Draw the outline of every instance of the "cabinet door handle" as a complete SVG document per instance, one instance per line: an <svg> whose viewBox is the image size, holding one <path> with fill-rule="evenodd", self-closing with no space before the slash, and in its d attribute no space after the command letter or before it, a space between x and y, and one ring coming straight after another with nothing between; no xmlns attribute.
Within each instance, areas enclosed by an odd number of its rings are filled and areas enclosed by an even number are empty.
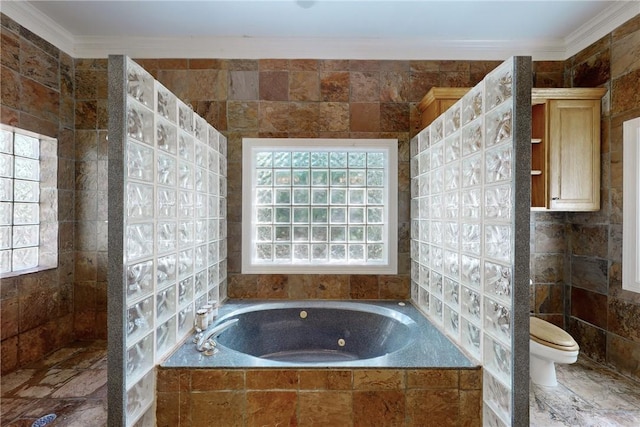
<svg viewBox="0 0 640 427"><path fill-rule="evenodd" d="M557 197L552 197L552 200L558 200L561 198Z"/></svg>

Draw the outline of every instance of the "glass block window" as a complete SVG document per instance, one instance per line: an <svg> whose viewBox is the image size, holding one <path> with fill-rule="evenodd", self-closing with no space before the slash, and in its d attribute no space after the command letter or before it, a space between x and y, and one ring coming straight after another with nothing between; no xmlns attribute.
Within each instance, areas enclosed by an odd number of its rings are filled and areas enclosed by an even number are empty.
<svg viewBox="0 0 640 427"><path fill-rule="evenodd" d="M369 274L396 273L397 237L397 140L354 140L274 139L246 138L243 142L243 273L340 273Z"/></svg>
<svg viewBox="0 0 640 427"><path fill-rule="evenodd" d="M49 214L42 205L50 207L56 205L55 193L47 192L42 196L41 180L52 174L50 170L42 168L52 166L54 177L57 170L55 159L56 140L7 126L1 126L0 131L0 274L8 276L35 269L55 267L55 263L51 254L57 251L57 224L53 227L49 222L43 229L48 232L43 234L42 220L47 221ZM41 249L41 243L51 230L55 231L55 242L46 242L46 248Z"/></svg>

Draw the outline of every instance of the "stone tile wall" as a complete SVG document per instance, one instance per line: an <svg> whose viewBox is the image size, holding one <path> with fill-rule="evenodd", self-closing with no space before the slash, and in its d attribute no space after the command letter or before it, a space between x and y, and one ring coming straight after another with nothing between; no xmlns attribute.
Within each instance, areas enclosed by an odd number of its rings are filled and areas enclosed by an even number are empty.
<svg viewBox="0 0 640 427"><path fill-rule="evenodd" d="M594 213L567 214L566 237L567 241L564 262L565 280L568 285L566 314L568 330L580 344L582 353L599 362L613 367L620 373L639 379L640 373L640 294L623 290L621 274L622 244L622 176L623 164L622 141L622 122L640 116L640 14L565 62L565 67L567 87L605 87L610 90L603 101L602 136L602 192L601 211Z"/></svg>
<svg viewBox="0 0 640 427"><path fill-rule="evenodd" d="M75 59L75 77L76 97L75 112L76 146L75 153L76 167L74 188L75 192L75 237L74 242L75 260L74 305L74 331L77 339L106 339L107 335L107 212L108 208L107 179L108 152L107 129L107 59Z"/></svg>
<svg viewBox="0 0 640 427"><path fill-rule="evenodd" d="M362 369L349 370L331 369L257 369L250 370L206 369L175 369L159 368L157 380L157 426L224 425L248 426L281 425L371 426L377 425L412 426L439 425L481 426L482 377L481 369L448 369L384 370Z"/></svg>
<svg viewBox="0 0 640 427"><path fill-rule="evenodd" d="M490 61L369 61L347 60L301 60L135 59L171 91L193 106L194 110L227 136L229 149L228 200L229 273L228 296L236 298L409 299L409 140L420 128L417 104L432 86L473 86L500 62ZM399 215L399 274L395 276L337 275L240 275L241 253L241 201L242 163L241 142L243 137L397 138L399 142L399 177L398 181ZM540 63L535 79L548 86L559 86L562 81L561 63Z"/></svg>
<svg viewBox="0 0 640 427"><path fill-rule="evenodd" d="M73 340L74 224L74 173L75 169L74 134L74 68L73 59L49 43L19 25L4 15L0 15L1 19L0 74L1 85L0 121L5 124L53 137L58 139L58 204L59 234L58 238L59 262L58 268L0 280L1 358L1 369L3 374L39 359Z"/></svg>

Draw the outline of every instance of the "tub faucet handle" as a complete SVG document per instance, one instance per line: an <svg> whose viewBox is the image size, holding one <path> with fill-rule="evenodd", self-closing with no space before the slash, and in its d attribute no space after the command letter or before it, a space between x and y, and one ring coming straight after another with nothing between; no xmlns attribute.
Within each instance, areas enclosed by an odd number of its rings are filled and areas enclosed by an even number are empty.
<svg viewBox="0 0 640 427"><path fill-rule="evenodd" d="M210 330L205 330L202 334L198 340L196 345L196 349L200 352L206 351L208 346L204 344L211 340L213 342L216 336L223 332L225 330L237 323L240 319L231 319L214 327Z"/></svg>

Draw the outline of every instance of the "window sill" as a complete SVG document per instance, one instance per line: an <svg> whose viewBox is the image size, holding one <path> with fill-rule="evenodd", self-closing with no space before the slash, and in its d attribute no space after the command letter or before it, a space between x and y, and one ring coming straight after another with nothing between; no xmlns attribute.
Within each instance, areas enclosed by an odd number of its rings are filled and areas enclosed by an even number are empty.
<svg viewBox="0 0 640 427"><path fill-rule="evenodd" d="M57 265L53 265L49 266L40 266L28 269L12 272L0 273L0 279L4 279L16 277L29 274L55 269L57 268Z"/></svg>

